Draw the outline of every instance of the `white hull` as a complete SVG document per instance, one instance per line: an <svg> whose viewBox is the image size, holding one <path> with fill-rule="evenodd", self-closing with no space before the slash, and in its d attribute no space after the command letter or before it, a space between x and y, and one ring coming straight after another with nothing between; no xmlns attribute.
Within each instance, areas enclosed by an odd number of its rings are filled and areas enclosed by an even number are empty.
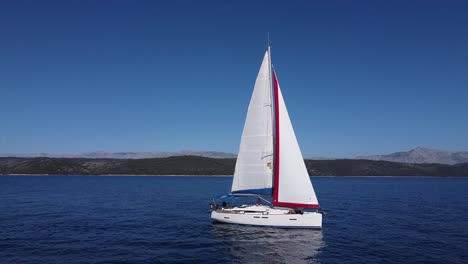
<svg viewBox="0 0 468 264"><path fill-rule="evenodd" d="M217 222L236 224L259 226L267 226L283 228L307 228L322 229L322 214L317 212L305 212L302 214L291 213L291 209L281 208L273 208L265 206L249 206L245 207L238 207L227 209L221 209L212 211L210 218Z"/></svg>

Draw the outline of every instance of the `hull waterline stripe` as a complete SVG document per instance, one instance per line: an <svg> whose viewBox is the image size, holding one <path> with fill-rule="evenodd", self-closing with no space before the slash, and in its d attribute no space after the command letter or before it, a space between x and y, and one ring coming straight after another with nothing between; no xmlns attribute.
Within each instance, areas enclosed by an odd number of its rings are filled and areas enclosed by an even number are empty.
<svg viewBox="0 0 468 264"><path fill-rule="evenodd" d="M224 221L216 219L212 219L212 220L214 224L238 225L247 226L258 227L260 226L273 228L288 229L315 229L319 230L322 229L322 226L291 226L275 225L271 225L253 224L249 224L239 223Z"/></svg>

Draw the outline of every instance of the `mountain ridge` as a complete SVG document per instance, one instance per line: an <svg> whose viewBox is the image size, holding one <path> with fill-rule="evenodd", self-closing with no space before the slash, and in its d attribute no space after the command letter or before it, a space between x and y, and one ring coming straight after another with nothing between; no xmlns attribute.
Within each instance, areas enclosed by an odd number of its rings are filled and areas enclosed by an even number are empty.
<svg viewBox="0 0 468 264"><path fill-rule="evenodd" d="M412 163L420 164L425 163L435 163L451 165L464 163L468 162L468 151L447 151L429 148L422 147L418 147L407 151L403 151L382 155L357 156L356 159L375 160L389 161L393 162Z"/></svg>
<svg viewBox="0 0 468 264"><path fill-rule="evenodd" d="M223 159L209 158L197 156L173 156L164 158L136 159L97 159L75 158L50 158L46 157L28 158L18 158L14 157L0 158L0 175L101 175L233 175L237 159L229 158ZM304 160L310 176L436 176L445 177L449 176L468 177L468 163L452 165L438 164L416 164L382 161L343 159L334 160Z"/></svg>
<svg viewBox="0 0 468 264"><path fill-rule="evenodd" d="M179 156L197 156L211 158L237 158L237 154L219 151L207 151L185 150L171 152L167 151L137 152L110 152L100 151L77 153L64 153L60 154L42 153L18 154L0 154L0 157L10 157L33 158L39 157L60 158L74 158L97 159L137 159L160 158ZM448 151L422 147L418 147L407 151L403 151L380 155L374 155L358 156L350 159L356 159L388 161L404 163L413 163L417 164L430 163L434 163L452 165L468 162L468 151ZM305 159L316 160L335 160L344 158L310 157Z"/></svg>
<svg viewBox="0 0 468 264"><path fill-rule="evenodd" d="M135 152L114 152L96 151L92 152L72 153L63 153L59 154L47 153L37 153L15 154L0 154L0 157L9 157L32 158L40 157L57 158L74 158L97 159L137 159L158 158L162 158L176 156L198 156L212 158L235 158L238 156L232 153L217 151L206 151L184 150L171 152L169 151Z"/></svg>

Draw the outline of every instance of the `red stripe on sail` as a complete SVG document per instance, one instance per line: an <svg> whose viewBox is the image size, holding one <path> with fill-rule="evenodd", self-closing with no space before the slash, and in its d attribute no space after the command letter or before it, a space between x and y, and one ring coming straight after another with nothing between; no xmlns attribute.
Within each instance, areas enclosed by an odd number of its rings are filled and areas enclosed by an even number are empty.
<svg viewBox="0 0 468 264"><path fill-rule="evenodd" d="M279 176L280 146L279 139L280 135L279 126L280 125L279 120L279 91L278 86L279 88L278 82L275 71L273 69L274 91L274 95L275 117L275 149L274 172L274 177L273 200L273 205L278 205L279 183Z"/></svg>
<svg viewBox="0 0 468 264"><path fill-rule="evenodd" d="M317 204L305 204L295 203L281 202L277 202L273 204L276 206L285 207L305 208L319 208L321 207Z"/></svg>

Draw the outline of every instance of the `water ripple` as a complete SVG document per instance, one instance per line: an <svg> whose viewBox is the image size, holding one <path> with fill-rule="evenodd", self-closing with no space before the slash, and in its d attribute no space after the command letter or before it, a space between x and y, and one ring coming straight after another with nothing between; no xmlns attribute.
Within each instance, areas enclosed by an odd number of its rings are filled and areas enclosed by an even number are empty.
<svg viewBox="0 0 468 264"><path fill-rule="evenodd" d="M208 178L204 177L0 177L0 263L208 263L462 263L468 259L468 179L446 178L314 178L314 184L321 204L327 213L322 231L310 230L290 230L219 224L212 224L209 218L208 204L210 194L229 192L231 178L221 177Z"/></svg>

